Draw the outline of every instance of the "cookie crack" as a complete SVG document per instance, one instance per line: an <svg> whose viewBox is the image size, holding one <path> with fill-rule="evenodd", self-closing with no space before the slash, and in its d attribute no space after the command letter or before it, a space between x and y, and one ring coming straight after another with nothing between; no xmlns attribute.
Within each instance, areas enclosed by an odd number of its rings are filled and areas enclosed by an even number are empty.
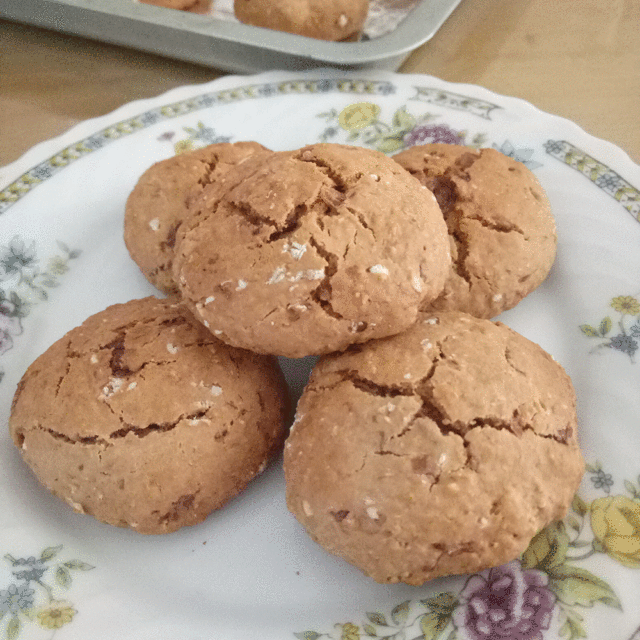
<svg viewBox="0 0 640 640"><path fill-rule="evenodd" d="M328 251L314 238L310 236L309 243L313 247L320 257L324 259L327 265L324 271L324 277L318 286L310 292L311 299L328 315L337 320L343 320L344 316L334 310L331 301L332 292L331 281L332 276L335 275L338 269L338 257L334 254Z"/></svg>
<svg viewBox="0 0 640 640"><path fill-rule="evenodd" d="M153 433L164 433L174 429L184 420L197 420L203 418L206 414L208 410L199 410L188 414L182 414L174 422L156 423L152 423L145 427L139 427L122 422L125 426L113 432L109 436L110 439L117 439L125 437L130 433L140 438L145 437Z"/></svg>
<svg viewBox="0 0 640 640"><path fill-rule="evenodd" d="M467 220L472 220L480 223L481 226L500 233L516 233L524 237L525 235L524 231L519 227L516 224L505 221L500 222L489 220L479 215L471 215L466 217Z"/></svg>
<svg viewBox="0 0 640 640"><path fill-rule="evenodd" d="M305 204L301 204L294 207L293 211L288 215L282 227L278 228L277 223L276 226L277 230L271 233L268 237L266 241L268 243L274 242L288 236L296 231L301 225L302 218L308 213L309 207Z"/></svg>
<svg viewBox="0 0 640 640"><path fill-rule="evenodd" d="M332 168L330 164L314 156L307 150L304 150L294 156L297 160L315 165L320 170L330 179L335 189L338 193L345 194L351 186Z"/></svg>
<svg viewBox="0 0 640 640"><path fill-rule="evenodd" d="M447 169L447 173L450 173L454 171L463 179L467 181L471 178L467 170L478 160L482 154L482 151L478 154L470 152L464 153L457 157L454 162L453 167Z"/></svg>
<svg viewBox="0 0 640 640"><path fill-rule="evenodd" d="M188 511L193 507L196 497L200 492L199 488L192 493L182 495L176 500L172 502L170 511L158 517L158 524L163 525L179 520L183 512Z"/></svg>
<svg viewBox="0 0 640 640"><path fill-rule="evenodd" d="M111 443L97 435L89 436L70 436L57 431L51 428L44 427L38 424L35 428L49 434L53 438L64 442L68 444L96 445L97 444L106 447L112 446Z"/></svg>
<svg viewBox="0 0 640 640"><path fill-rule="evenodd" d="M415 391L412 385L384 385L360 376L355 370L344 370L337 372L341 377L341 382L348 382L361 391L370 395L381 397L411 396L415 395Z"/></svg>
<svg viewBox="0 0 640 640"><path fill-rule="evenodd" d="M265 226L272 227L277 231L278 230L276 222L270 218L259 213L249 204L242 202L243 203L233 202L235 211L251 225L255 228L253 232L256 236L259 232L261 227Z"/></svg>
<svg viewBox="0 0 640 640"><path fill-rule="evenodd" d="M506 362L510 368L520 375L526 377L527 373L516 366L514 359L513 359L511 351L507 345L504 352L504 357Z"/></svg>

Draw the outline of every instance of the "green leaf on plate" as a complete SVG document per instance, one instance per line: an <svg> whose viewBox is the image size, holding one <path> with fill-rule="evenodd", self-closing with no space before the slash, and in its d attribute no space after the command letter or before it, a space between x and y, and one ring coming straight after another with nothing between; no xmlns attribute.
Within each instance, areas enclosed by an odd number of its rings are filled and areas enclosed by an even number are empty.
<svg viewBox="0 0 640 640"><path fill-rule="evenodd" d="M565 622L560 626L559 635L564 638L565 637L569 640L578 640L581 638L587 638L587 634L582 622L582 617L577 612L570 610L565 610L566 618Z"/></svg>
<svg viewBox="0 0 640 640"><path fill-rule="evenodd" d="M382 626L388 626L386 618L382 613L376 612L367 612L366 615L370 622L377 625Z"/></svg>
<svg viewBox="0 0 640 640"><path fill-rule="evenodd" d="M427 606L431 611L439 614L440 615L452 615L453 611L458 603L456 596L450 592L443 592L432 597L420 601L423 605Z"/></svg>
<svg viewBox="0 0 640 640"><path fill-rule="evenodd" d="M383 153L391 153L400 149L403 147L403 143L398 137L394 136L384 136L376 146L377 150Z"/></svg>
<svg viewBox="0 0 640 640"><path fill-rule="evenodd" d="M21 624L20 620L16 614L10 620L6 628L6 636L7 640L15 640L20 633L21 629Z"/></svg>
<svg viewBox="0 0 640 640"><path fill-rule="evenodd" d="M62 549L64 545L60 545L53 547L48 547L43 550L40 556L40 561L45 562L50 560L54 558Z"/></svg>
<svg viewBox="0 0 640 640"><path fill-rule="evenodd" d="M546 572L551 568L564 562L569 545L569 538L563 522L556 522L546 527L534 537L522 557L522 569L529 569L536 568Z"/></svg>
<svg viewBox="0 0 640 640"><path fill-rule="evenodd" d="M408 600L403 602L398 605L392 610L391 615L392 620L396 626L403 626L406 622L408 617L410 605L410 601Z"/></svg>
<svg viewBox="0 0 640 640"><path fill-rule="evenodd" d="M62 565L58 565L55 572L55 579L58 584L63 588L68 589L72 582L72 578L69 570Z"/></svg>
<svg viewBox="0 0 640 640"><path fill-rule="evenodd" d="M572 529L577 532L579 532L581 528L581 525L577 518L573 516L568 516L565 520L566 524Z"/></svg>
<svg viewBox="0 0 640 640"><path fill-rule="evenodd" d="M580 330L586 335L590 337L599 337L600 335L598 331L599 330L597 330L591 326L586 324L584 324L579 326Z"/></svg>
<svg viewBox="0 0 640 640"><path fill-rule="evenodd" d="M611 318L607 316L601 322L599 327L600 333L600 335L604 337L610 331L612 326L612 322Z"/></svg>
<svg viewBox="0 0 640 640"><path fill-rule="evenodd" d="M64 563L64 567L69 568L67 569L74 570L87 571L95 568L94 566L82 561L76 560L71 560Z"/></svg>
<svg viewBox="0 0 640 640"><path fill-rule="evenodd" d="M422 632L424 640L438 640L450 622L450 616L444 616L433 612L428 614L423 615L420 620L420 629Z"/></svg>
<svg viewBox="0 0 640 640"><path fill-rule="evenodd" d="M588 505L580 496L576 494L573 499L571 506L574 512L581 516L587 515L588 509Z"/></svg>
<svg viewBox="0 0 640 640"><path fill-rule="evenodd" d="M635 498L639 495L637 488L630 481L626 480L624 482L625 489Z"/></svg>
<svg viewBox="0 0 640 640"><path fill-rule="evenodd" d="M321 634L311 630L303 632L292 634L299 640L316 640L321 637Z"/></svg>
<svg viewBox="0 0 640 640"><path fill-rule="evenodd" d="M561 564L547 569L550 580L549 585L560 601L567 605L572 606L578 605L586 607L592 607L599 602L613 608L622 609L621 604L613 590L606 582L585 569L567 564Z"/></svg>
<svg viewBox="0 0 640 640"><path fill-rule="evenodd" d="M392 120L392 124L394 128L399 129L403 131L407 131L413 129L416 125L416 121L415 117L406 111L406 107L403 106L396 111L393 116Z"/></svg>

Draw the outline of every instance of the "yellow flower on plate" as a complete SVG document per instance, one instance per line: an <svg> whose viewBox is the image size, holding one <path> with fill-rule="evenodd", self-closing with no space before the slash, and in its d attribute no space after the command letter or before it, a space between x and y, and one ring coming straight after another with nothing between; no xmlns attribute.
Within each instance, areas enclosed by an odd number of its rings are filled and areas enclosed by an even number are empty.
<svg viewBox="0 0 640 640"><path fill-rule="evenodd" d="M174 150L176 155L177 155L194 150L194 144L192 140L188 139L176 142L174 146Z"/></svg>
<svg viewBox="0 0 640 640"><path fill-rule="evenodd" d="M376 104L365 102L348 105L342 110L338 118L338 122L343 129L350 131L362 129L369 125L376 120L380 112L380 107Z"/></svg>
<svg viewBox="0 0 640 640"><path fill-rule="evenodd" d="M69 270L66 260L60 256L53 256L49 261L48 268L49 272L54 275L61 275Z"/></svg>
<svg viewBox="0 0 640 640"><path fill-rule="evenodd" d="M74 616L77 612L68 602L55 602L37 612L37 619L40 626L49 629L58 629L71 622Z"/></svg>
<svg viewBox="0 0 640 640"><path fill-rule="evenodd" d="M596 499L590 505L591 528L595 537L594 548L605 552L622 564L631 568L640 568L640 501L621 495L609 497Z"/></svg>
<svg viewBox="0 0 640 640"><path fill-rule="evenodd" d="M360 640L360 636L359 627L351 623L347 623L342 626L341 640Z"/></svg>
<svg viewBox="0 0 640 640"><path fill-rule="evenodd" d="M611 307L621 313L631 315L640 315L640 303L634 296L617 296L611 300Z"/></svg>

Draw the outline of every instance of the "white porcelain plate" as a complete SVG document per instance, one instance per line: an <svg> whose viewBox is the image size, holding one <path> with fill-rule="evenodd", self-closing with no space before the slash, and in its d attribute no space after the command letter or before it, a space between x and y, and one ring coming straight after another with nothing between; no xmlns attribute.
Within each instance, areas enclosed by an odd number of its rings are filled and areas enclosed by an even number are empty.
<svg viewBox="0 0 640 640"><path fill-rule="evenodd" d="M558 258L546 283L501 319L552 353L572 377L578 393L581 441L588 467L580 491L566 520L541 532L521 559L482 574L437 580L420 587L377 584L313 544L285 507L281 464L276 462L243 493L200 525L165 536L147 537L105 525L75 512L36 483L4 429L0 433L0 638L27 640L294 640L382 638L394 639L629 640L640 637L640 168L615 146L589 136L570 122L541 112L526 103L471 86L451 85L429 76L326 72L291 74L279 72L250 77L227 77L209 84L181 88L149 101L132 103L107 116L83 123L60 138L41 144L0 173L0 423L6 426L14 389L27 366L57 338L109 304L155 293L129 257L122 239L124 201L141 173L153 162L181 151L220 141L255 140L277 151L323 140L362 145L390 153L428 140L494 147L530 166L548 192L559 227ZM298 389L304 384L305 367L287 362L289 378Z"/></svg>

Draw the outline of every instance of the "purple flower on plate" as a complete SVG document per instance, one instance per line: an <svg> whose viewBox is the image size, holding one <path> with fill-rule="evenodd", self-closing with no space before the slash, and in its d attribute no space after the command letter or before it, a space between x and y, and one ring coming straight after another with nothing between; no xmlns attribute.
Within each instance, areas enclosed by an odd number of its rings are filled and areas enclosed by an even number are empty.
<svg viewBox="0 0 640 640"><path fill-rule="evenodd" d="M554 594L547 588L548 578L544 573L536 570L527 570L523 571L519 562L514 561L507 564L473 576L467 582L459 597L459 603L453 614L453 623L457 629L459 640L543 640L545 631L549 629L556 601Z"/></svg>
<svg viewBox="0 0 640 640"><path fill-rule="evenodd" d="M407 147L431 143L460 144L464 144L464 135L455 131L446 125L432 125L425 124L417 126L406 134L404 138L404 142Z"/></svg>

